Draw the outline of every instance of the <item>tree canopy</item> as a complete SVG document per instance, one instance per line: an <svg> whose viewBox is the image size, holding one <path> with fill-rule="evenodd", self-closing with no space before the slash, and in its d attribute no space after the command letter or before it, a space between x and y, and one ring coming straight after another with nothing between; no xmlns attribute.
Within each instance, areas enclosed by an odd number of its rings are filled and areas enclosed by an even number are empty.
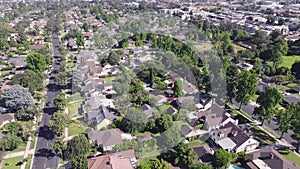
<svg viewBox="0 0 300 169"><path fill-rule="evenodd" d="M13 82L13 84L18 84L24 87L24 88L28 88L31 93L34 93L36 91L42 91L40 90L44 89L43 82L43 77L39 74L35 72L30 70L26 70L23 74L18 74L14 75L12 80Z"/></svg>
<svg viewBox="0 0 300 169"><path fill-rule="evenodd" d="M30 52L26 58L26 62L29 69L35 72L40 73L45 71L47 66L45 56L42 54L35 52L31 52L31 54Z"/></svg>

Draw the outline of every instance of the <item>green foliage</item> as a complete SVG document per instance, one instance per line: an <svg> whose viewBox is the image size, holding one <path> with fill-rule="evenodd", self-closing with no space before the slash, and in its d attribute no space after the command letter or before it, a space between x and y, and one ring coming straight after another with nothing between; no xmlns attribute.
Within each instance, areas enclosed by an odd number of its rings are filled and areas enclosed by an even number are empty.
<svg viewBox="0 0 300 169"><path fill-rule="evenodd" d="M142 82L142 81L137 78L133 78L131 82L129 88L129 90L131 101L135 106L140 106L144 104L149 102L149 95L145 90L145 88Z"/></svg>
<svg viewBox="0 0 300 169"><path fill-rule="evenodd" d="M276 108L278 104L279 104L282 102L283 96L276 88L274 88L267 86L265 89L265 93L262 94L258 97L257 102L259 105L260 103L260 107L256 108L255 107L254 114L257 115L262 122L262 125L265 120L271 120L274 116L276 112L278 112L277 108Z"/></svg>
<svg viewBox="0 0 300 169"><path fill-rule="evenodd" d="M222 149L218 149L214 154L214 167L218 169L227 169L229 167L230 163L234 161L236 157L237 156L227 151Z"/></svg>
<svg viewBox="0 0 300 169"><path fill-rule="evenodd" d="M242 41L248 39L249 37L248 33L244 30L242 29L234 29L231 37L233 41L238 42L238 41Z"/></svg>
<svg viewBox="0 0 300 169"><path fill-rule="evenodd" d="M0 149L3 150L10 151L15 149L23 142L22 139L15 135L11 134L7 134L7 135L3 137L0 141Z"/></svg>
<svg viewBox="0 0 300 169"><path fill-rule="evenodd" d="M213 169L213 166L209 164L203 163L199 163L201 164L196 164L188 168L191 169Z"/></svg>
<svg viewBox="0 0 300 169"><path fill-rule="evenodd" d="M3 38L0 38L0 50L5 51L7 51L10 47L10 46L7 41Z"/></svg>
<svg viewBox="0 0 300 169"><path fill-rule="evenodd" d="M82 33L80 32L79 31L76 35L76 42L79 47L82 46L84 46L84 37Z"/></svg>
<svg viewBox="0 0 300 169"><path fill-rule="evenodd" d="M66 149L66 145L62 139L60 138L55 138L54 143L50 145L51 149L54 150L55 153L59 156L63 158L64 158L64 152Z"/></svg>
<svg viewBox="0 0 300 169"><path fill-rule="evenodd" d="M55 80L55 84L60 86L63 87L67 86L68 84L68 73L66 72L59 72L57 75L57 76Z"/></svg>
<svg viewBox="0 0 300 169"><path fill-rule="evenodd" d="M161 155L162 158L171 163L174 165L178 166L181 168L187 168L192 167L195 163L196 154L188 145L181 143L180 143L172 149L165 153Z"/></svg>
<svg viewBox="0 0 300 169"><path fill-rule="evenodd" d="M157 132L162 132L167 130L171 127L173 123L172 116L168 114L161 114L161 116L157 119L156 120L156 127Z"/></svg>
<svg viewBox="0 0 300 169"><path fill-rule="evenodd" d="M71 121L68 116L68 115L60 111L59 111L55 113L49 122L49 126L51 130L55 131L58 136L62 135L66 127L68 127L71 122Z"/></svg>
<svg viewBox="0 0 300 169"><path fill-rule="evenodd" d="M20 113L24 113L27 111L32 109L34 105L34 100L28 89L25 88L19 85L13 85L11 88L7 89L5 89L2 93L2 98L4 102L6 107L12 110L16 111L20 111Z"/></svg>
<svg viewBox="0 0 300 169"><path fill-rule="evenodd" d="M35 72L40 73L45 71L47 66L45 56L39 53L35 52L31 52L31 54L30 52L26 58L27 65L29 69Z"/></svg>
<svg viewBox="0 0 300 169"><path fill-rule="evenodd" d="M126 110L124 118L120 121L116 121L116 124L118 127L126 132L134 133L136 132L140 132L144 131L145 128L147 123L147 116L144 112L139 109L131 107L127 110Z"/></svg>
<svg viewBox="0 0 300 169"><path fill-rule="evenodd" d="M85 156L83 155L78 155L80 156L75 156L74 158L70 160L70 162L72 165L72 169L81 169L88 168L88 162Z"/></svg>
<svg viewBox="0 0 300 169"><path fill-rule="evenodd" d="M291 72L295 75L295 77L299 79L300 77L300 68L299 70L300 66L300 61L296 61L292 66L291 68Z"/></svg>
<svg viewBox="0 0 300 169"><path fill-rule="evenodd" d="M40 91L44 89L43 82L43 77L39 74L35 72L30 70L26 70L23 74L18 74L14 75L12 80L13 84L18 84L26 88L29 88L29 90L32 94L33 93L36 91Z"/></svg>
<svg viewBox="0 0 300 169"><path fill-rule="evenodd" d="M65 153L66 153L66 158L70 161L74 162L75 161L79 159L76 157L81 157L86 155L88 153L91 146L87 138L83 135L78 135L80 136L75 136L75 137L68 141L67 146ZM82 159L86 160L85 158Z"/></svg>
<svg viewBox="0 0 300 169"><path fill-rule="evenodd" d="M61 94L57 96L54 100L54 104L58 109L63 110L64 110L64 109L68 103L68 98L67 100L66 95L65 93L61 93Z"/></svg>
<svg viewBox="0 0 300 169"><path fill-rule="evenodd" d="M241 70L243 71L239 73L237 79L237 85L236 90L237 88L235 95L236 95L235 99L236 101L241 103L240 107L243 103L244 105L248 104L252 96L255 94L257 86L257 82L258 82L256 74L246 70Z"/></svg>
<svg viewBox="0 0 300 169"><path fill-rule="evenodd" d="M168 169L170 168L167 162L162 159L158 160L160 159L155 158L154 159L150 159L148 162L138 166L138 169Z"/></svg>
<svg viewBox="0 0 300 169"><path fill-rule="evenodd" d="M173 92L174 90L174 95L175 97L179 97L183 96L184 92L183 94L183 83L180 79L176 79L174 83Z"/></svg>

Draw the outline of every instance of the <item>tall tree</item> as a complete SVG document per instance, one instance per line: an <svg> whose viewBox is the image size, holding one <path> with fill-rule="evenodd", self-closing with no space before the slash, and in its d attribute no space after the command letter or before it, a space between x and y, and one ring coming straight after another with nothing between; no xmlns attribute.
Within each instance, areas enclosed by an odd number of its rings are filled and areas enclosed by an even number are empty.
<svg viewBox="0 0 300 169"><path fill-rule="evenodd" d="M300 65L300 61L295 61L292 66L291 68L291 72L294 74L297 79L299 79L300 77L300 68L299 70Z"/></svg>
<svg viewBox="0 0 300 169"><path fill-rule="evenodd" d="M213 164L214 162L214 166L216 169L223 168L228 168L230 163L235 160L235 159L237 156L223 149L218 149L214 154L214 159Z"/></svg>
<svg viewBox="0 0 300 169"><path fill-rule="evenodd" d="M63 88L68 85L68 73L64 72L59 72L57 75L57 76L55 80L55 84Z"/></svg>
<svg viewBox="0 0 300 169"><path fill-rule="evenodd" d="M155 158L148 161L148 162L138 166L138 169L170 169L170 168L167 162L162 159L158 160L160 159Z"/></svg>
<svg viewBox="0 0 300 169"><path fill-rule="evenodd" d="M255 108L254 113L255 115L259 117L259 118L262 122L262 126L265 120L271 120L274 116L277 111L277 105L281 103L283 98L283 95L275 88L267 86L265 90L265 93L262 94L258 97L257 102L260 106L261 107Z"/></svg>
<svg viewBox="0 0 300 169"><path fill-rule="evenodd" d="M31 54L30 52L26 58L26 62L29 69L35 72L36 72L40 73L45 71L46 69L46 65L47 67L45 56L39 53L35 52L31 52Z"/></svg>
<svg viewBox="0 0 300 169"><path fill-rule="evenodd" d="M6 52L10 47L9 43L3 38L0 38L0 50L5 51Z"/></svg>
<svg viewBox="0 0 300 169"><path fill-rule="evenodd" d="M2 94L2 98L4 101L6 107L12 110L16 111L20 111L25 112L26 110L30 110L34 105L34 100L28 89L25 88L19 85L13 85L11 88L7 89L4 90Z"/></svg>
<svg viewBox="0 0 300 169"><path fill-rule="evenodd" d="M64 113L60 111L59 111L55 113L49 122L49 126L51 130L55 131L58 136L62 135L66 127L68 127L71 121L69 117Z"/></svg>
<svg viewBox="0 0 300 169"><path fill-rule="evenodd" d="M66 144L64 143L63 139L59 138L55 138L54 143L50 145L51 149L54 150L55 153L60 157L64 159L64 152L66 148Z"/></svg>
<svg viewBox="0 0 300 169"><path fill-rule="evenodd" d="M69 161L71 161L77 159L76 157L80 156L84 156L88 153L91 146L87 138L83 135L78 135L80 136L75 136L75 137L68 141L66 151L66 156Z"/></svg>
<svg viewBox="0 0 300 169"><path fill-rule="evenodd" d="M239 109L241 109L242 104L246 105L247 104L249 103L251 96L253 96L255 94L257 86L257 82L258 82L256 74L246 70L241 70L243 71L239 73L237 79L237 87L235 100L240 103Z"/></svg>
<svg viewBox="0 0 300 169"><path fill-rule="evenodd" d="M31 93L34 93L35 91L39 91L43 89L44 88L43 83L43 77L39 74L35 72L30 70L26 70L23 74L18 74L14 75L12 80L13 84L18 84L26 88L28 88Z"/></svg>
<svg viewBox="0 0 300 169"><path fill-rule="evenodd" d="M184 95L183 90L183 83L180 79L176 79L174 83L173 92L174 90L174 96L176 97L180 97Z"/></svg>
<svg viewBox="0 0 300 169"><path fill-rule="evenodd" d="M66 95L65 93L61 93L61 94L57 96L54 100L54 103L57 108L61 110L65 110L64 109L68 103L68 98L67 100Z"/></svg>
<svg viewBox="0 0 300 169"><path fill-rule="evenodd" d="M284 134L287 133L291 126L291 122L293 115L293 113L290 107L289 107L286 112L282 111L279 112L276 117L277 125L278 126L276 130L280 131L281 133L280 138L278 139L282 139Z"/></svg>

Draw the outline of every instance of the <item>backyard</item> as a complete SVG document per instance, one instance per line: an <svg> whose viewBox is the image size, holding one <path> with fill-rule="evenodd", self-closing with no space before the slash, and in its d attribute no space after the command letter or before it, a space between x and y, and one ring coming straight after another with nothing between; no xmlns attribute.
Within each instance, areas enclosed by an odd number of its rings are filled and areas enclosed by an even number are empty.
<svg viewBox="0 0 300 169"><path fill-rule="evenodd" d="M284 56L282 57L282 61L279 66L280 67L284 67L291 68L294 62L296 61L300 61L300 55L295 55L291 56ZM271 67L273 64L272 62L268 62L268 63Z"/></svg>
<svg viewBox="0 0 300 169"><path fill-rule="evenodd" d="M79 101L72 103L68 105L68 115L69 117L73 117L74 115L78 114L78 112L80 109L82 102L83 101Z"/></svg>

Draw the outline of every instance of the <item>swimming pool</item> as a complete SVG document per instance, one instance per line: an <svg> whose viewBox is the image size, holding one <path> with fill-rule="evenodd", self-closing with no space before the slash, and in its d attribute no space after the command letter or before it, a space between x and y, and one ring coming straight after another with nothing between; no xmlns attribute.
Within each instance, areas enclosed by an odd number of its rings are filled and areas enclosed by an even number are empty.
<svg viewBox="0 0 300 169"><path fill-rule="evenodd" d="M230 165L228 169L244 169L240 167L235 165Z"/></svg>

